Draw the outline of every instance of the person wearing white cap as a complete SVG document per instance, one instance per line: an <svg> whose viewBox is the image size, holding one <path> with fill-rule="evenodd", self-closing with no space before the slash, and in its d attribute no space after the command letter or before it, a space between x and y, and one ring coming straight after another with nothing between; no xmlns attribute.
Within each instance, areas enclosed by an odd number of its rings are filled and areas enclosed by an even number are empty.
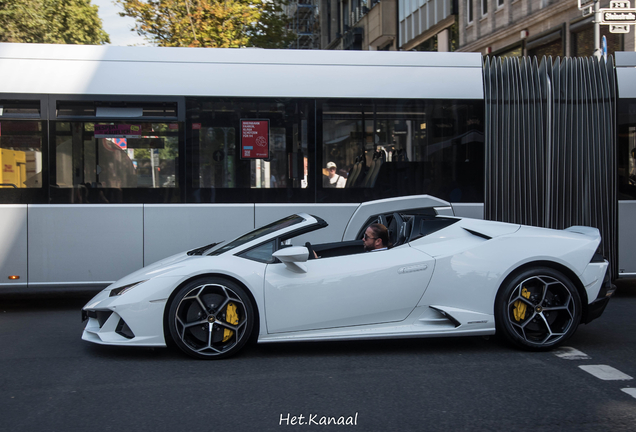
<svg viewBox="0 0 636 432"><path fill-rule="evenodd" d="M346 178L340 175L336 174L337 165L331 161L327 163L326 168L328 172L328 176L323 179L323 187L332 188L344 188L346 183Z"/></svg>

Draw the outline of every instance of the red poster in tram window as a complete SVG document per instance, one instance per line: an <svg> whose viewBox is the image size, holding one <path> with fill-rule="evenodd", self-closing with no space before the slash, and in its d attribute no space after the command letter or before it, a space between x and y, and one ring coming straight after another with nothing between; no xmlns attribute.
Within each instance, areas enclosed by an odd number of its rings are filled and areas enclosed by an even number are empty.
<svg viewBox="0 0 636 432"><path fill-rule="evenodd" d="M241 119L241 159L269 159L269 120L263 119Z"/></svg>

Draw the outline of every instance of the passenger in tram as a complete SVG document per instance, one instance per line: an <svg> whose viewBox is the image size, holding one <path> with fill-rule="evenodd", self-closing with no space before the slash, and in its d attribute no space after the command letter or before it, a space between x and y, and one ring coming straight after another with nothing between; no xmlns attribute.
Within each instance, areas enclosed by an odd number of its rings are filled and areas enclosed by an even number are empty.
<svg viewBox="0 0 636 432"><path fill-rule="evenodd" d="M364 247L365 252L372 252L386 250L389 248L389 236L387 228L383 225L378 223L372 223L366 230L363 237Z"/></svg>
<svg viewBox="0 0 636 432"><path fill-rule="evenodd" d="M326 168L328 172L328 176L323 176L323 187L328 188L344 188L346 184L347 179L344 177L336 173L337 167L334 162L331 161L327 163Z"/></svg>

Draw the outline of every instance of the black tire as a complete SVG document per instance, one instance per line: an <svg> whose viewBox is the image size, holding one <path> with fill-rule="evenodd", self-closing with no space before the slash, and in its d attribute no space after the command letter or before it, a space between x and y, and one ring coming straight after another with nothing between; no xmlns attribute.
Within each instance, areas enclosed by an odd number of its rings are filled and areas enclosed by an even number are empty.
<svg viewBox="0 0 636 432"><path fill-rule="evenodd" d="M167 317L170 334L175 344L186 354L196 359L217 359L226 358L235 354L243 347L250 337L254 325L255 311L250 298L242 287L231 281L216 277L207 277L190 281L180 289L170 304Z"/></svg>
<svg viewBox="0 0 636 432"><path fill-rule="evenodd" d="M499 289L495 305L495 317L498 334L502 335L507 341L520 348L535 351L543 351L551 349L563 343L575 332L580 322L582 313L582 306L579 293L571 280L559 271L546 267L534 267L521 272L513 277Z"/></svg>

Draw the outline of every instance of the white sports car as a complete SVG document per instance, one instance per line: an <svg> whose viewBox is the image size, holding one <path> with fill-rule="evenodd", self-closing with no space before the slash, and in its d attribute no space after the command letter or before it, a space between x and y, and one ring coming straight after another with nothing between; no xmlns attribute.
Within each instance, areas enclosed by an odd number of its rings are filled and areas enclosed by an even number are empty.
<svg viewBox="0 0 636 432"><path fill-rule="evenodd" d="M83 319L88 319L82 339L105 345L166 346L171 340L185 353L196 358L217 359L236 354L251 337L259 342L305 341L382 338L502 334L510 343L530 350L544 350L557 346L573 334L580 322L587 323L601 315L614 289L609 277L608 262L596 251L601 239L597 228L575 226L562 231L490 221L453 217L450 204L427 195L368 202L360 205L349 220L340 242L320 244L298 244L298 237L328 225L322 219L301 212L257 229L230 242L206 246L162 260L129 275L101 291L82 310ZM362 239L366 228L375 221L389 227L391 249L364 254Z"/></svg>

